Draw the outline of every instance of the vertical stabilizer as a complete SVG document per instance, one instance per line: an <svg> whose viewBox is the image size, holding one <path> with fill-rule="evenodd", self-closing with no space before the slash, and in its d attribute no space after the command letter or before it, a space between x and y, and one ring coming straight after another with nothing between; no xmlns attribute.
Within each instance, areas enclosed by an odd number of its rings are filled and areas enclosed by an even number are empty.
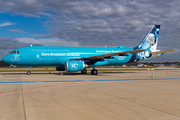
<svg viewBox="0 0 180 120"><path fill-rule="evenodd" d="M146 59L151 57L151 54L149 53L154 52L159 50L156 50L158 42L159 33L160 29L160 25L153 25L153 26L146 35L140 43L139 45L134 48L134 50L140 49L144 49L146 50L145 52L137 53L133 54L133 55L129 62L135 62L137 61Z"/></svg>
<svg viewBox="0 0 180 120"><path fill-rule="evenodd" d="M160 28L160 25L154 25L146 35L141 42L137 47L134 48L137 49L150 49L151 53L152 51L156 51L158 40Z"/></svg>

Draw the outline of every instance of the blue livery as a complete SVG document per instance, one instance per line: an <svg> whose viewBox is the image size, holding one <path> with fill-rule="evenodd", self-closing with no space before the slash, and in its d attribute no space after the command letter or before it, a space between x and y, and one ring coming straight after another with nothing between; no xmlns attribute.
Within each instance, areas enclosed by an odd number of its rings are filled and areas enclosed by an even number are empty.
<svg viewBox="0 0 180 120"><path fill-rule="evenodd" d="M29 66L29 68L31 68L30 66L56 66L56 70L61 71L65 70L69 72L73 72L82 71L80 72L84 74L87 73L86 67L87 68L92 67L91 74L97 76L98 72L95 68L95 66L110 65L123 65L128 63L135 62L143 60L161 55L167 52L175 51L177 49L173 49L164 51L156 50L157 46L160 28L160 25L154 25L147 34L144 38L139 45L134 48L128 48L124 46L120 46L116 48L114 47L68 47L46 46L31 46L19 48L14 50L9 54L2 58L5 63L16 65ZM26 74L31 74L30 69L29 70Z"/></svg>

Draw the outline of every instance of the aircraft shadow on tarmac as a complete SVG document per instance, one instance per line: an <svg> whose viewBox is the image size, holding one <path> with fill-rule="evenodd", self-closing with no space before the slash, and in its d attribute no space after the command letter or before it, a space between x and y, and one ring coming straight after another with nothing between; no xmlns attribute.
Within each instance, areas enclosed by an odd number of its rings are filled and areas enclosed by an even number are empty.
<svg viewBox="0 0 180 120"><path fill-rule="evenodd" d="M103 76L107 74L115 74L122 73L120 74L124 73L122 74L127 73L135 73L131 71L126 72L128 71L125 72L121 71L100 71L98 75L99 76ZM67 72L62 72L64 76L65 75L91 75L91 73L89 72L86 74L82 74L79 72L71 72L73 73ZM2 74L16 75L25 75L28 73L24 72L18 73L19 72L14 73L10 73L6 72L8 73L4 73ZM34 75L41 74L39 75L44 74L48 74L50 73L48 72L31 72L31 75L36 74ZM49 74L52 74L56 75L61 76L61 72L52 72Z"/></svg>

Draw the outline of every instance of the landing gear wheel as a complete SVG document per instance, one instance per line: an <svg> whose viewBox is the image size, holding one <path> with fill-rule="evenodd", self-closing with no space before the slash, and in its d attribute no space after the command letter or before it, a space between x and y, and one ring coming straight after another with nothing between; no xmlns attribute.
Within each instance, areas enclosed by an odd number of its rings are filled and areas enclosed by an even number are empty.
<svg viewBox="0 0 180 120"><path fill-rule="evenodd" d="M86 74L87 72L86 68L85 70L84 68L81 72L82 74Z"/></svg>
<svg viewBox="0 0 180 120"><path fill-rule="evenodd" d="M92 70L91 71L91 75L97 75L98 73L99 72L95 69L94 69Z"/></svg>
<svg viewBox="0 0 180 120"><path fill-rule="evenodd" d="M29 71L26 73L29 75L32 73Z"/></svg>

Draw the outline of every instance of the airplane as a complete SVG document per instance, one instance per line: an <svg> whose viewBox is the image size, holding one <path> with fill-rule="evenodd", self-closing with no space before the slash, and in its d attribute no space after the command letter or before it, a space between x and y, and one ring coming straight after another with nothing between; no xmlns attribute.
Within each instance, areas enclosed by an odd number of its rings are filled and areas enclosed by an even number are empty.
<svg viewBox="0 0 180 120"><path fill-rule="evenodd" d="M87 72L86 68L90 68L90 67L94 68L91 71L91 75L97 75L99 71L95 69L96 66L115 65L124 65L129 63L136 62L151 58L162 55L163 54L169 52L175 51L178 49L173 49L161 51L156 49L157 47L160 28L160 25L153 25L149 31L145 36L138 46L137 46L133 48L129 48L124 46L112 47L75 47L53 46L35 46L31 45L27 47L22 47L14 50L9 54L3 57L3 61L8 64L10 64L22 66L28 66L29 68L27 74L29 75L31 74L30 70L32 65L33 66L56 66L56 70L58 71L62 71L66 70L68 72L74 72L81 71L82 74L86 74Z"/></svg>

